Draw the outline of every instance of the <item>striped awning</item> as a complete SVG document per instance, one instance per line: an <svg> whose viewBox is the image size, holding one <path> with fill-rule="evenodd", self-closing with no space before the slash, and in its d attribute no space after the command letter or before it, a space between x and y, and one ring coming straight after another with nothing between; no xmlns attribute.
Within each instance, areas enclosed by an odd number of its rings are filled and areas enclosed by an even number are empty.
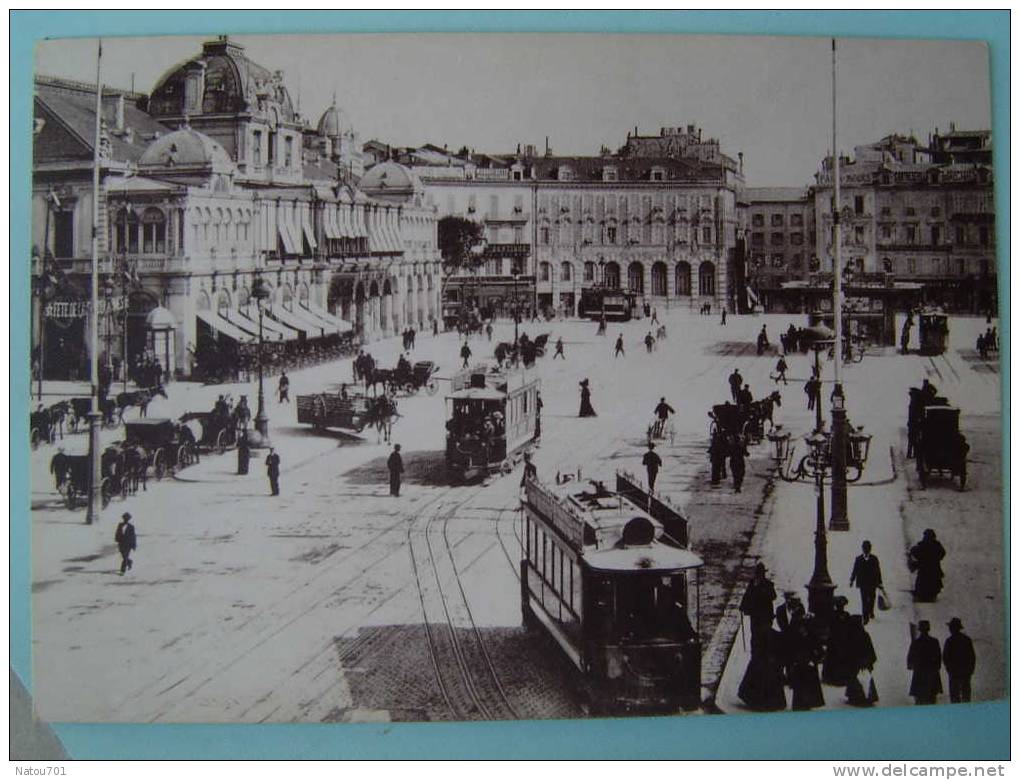
<svg viewBox="0 0 1020 780"><path fill-rule="evenodd" d="M246 332L229 321L210 310L197 310L196 317L220 334L239 343L250 343L256 340L256 337Z"/></svg>

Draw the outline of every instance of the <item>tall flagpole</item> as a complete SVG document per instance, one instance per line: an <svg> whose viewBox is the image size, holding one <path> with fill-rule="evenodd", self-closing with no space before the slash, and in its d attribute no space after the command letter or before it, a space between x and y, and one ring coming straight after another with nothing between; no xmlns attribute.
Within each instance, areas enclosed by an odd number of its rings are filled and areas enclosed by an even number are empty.
<svg viewBox="0 0 1020 780"><path fill-rule="evenodd" d="M832 490L830 529L836 531L849 531L849 522L847 508L846 460L847 442L847 421L842 381L842 368L844 356L843 329L840 188L839 153L837 143L836 87L836 39L832 38L832 134L834 189L833 210L833 292L834 298L833 303L835 340L834 361L834 387L832 397L832 428L831 447L832 469Z"/></svg>
<svg viewBox="0 0 1020 780"><path fill-rule="evenodd" d="M98 41L96 76L96 100L93 169L93 186L91 251L90 340L91 412L89 416L89 487L86 523L91 524L99 520L101 490L100 477L99 429L101 420L100 401L98 391L98 298L99 261L98 254L101 140L102 99L101 72L102 39Z"/></svg>

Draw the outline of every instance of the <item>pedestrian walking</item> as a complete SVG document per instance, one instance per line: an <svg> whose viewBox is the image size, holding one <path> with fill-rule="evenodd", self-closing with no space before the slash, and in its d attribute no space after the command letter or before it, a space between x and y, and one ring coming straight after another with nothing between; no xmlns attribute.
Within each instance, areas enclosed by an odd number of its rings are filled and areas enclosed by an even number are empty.
<svg viewBox="0 0 1020 780"><path fill-rule="evenodd" d="M740 390L743 384L743 378L739 372L739 370L735 368L733 372L729 375L728 380L731 391L732 398L734 403L738 403Z"/></svg>
<svg viewBox="0 0 1020 780"><path fill-rule="evenodd" d="M432 327L433 337L438 336L439 330L439 326L438 319L434 318L432 320Z"/></svg>
<svg viewBox="0 0 1020 780"><path fill-rule="evenodd" d="M847 660L852 673L845 691L847 702L853 706L869 707L878 701L877 689L874 684L873 671L877 658L871 638L864 626L864 621L861 615L851 615L849 621L846 639L847 643Z"/></svg>
<svg viewBox="0 0 1020 780"><path fill-rule="evenodd" d="M876 591L883 587L880 563L877 557L871 554L872 546L869 540L864 540L861 545L862 553L855 558L850 577L850 587L858 586L861 596L861 615L865 626L870 620L875 618L875 608Z"/></svg>
<svg viewBox="0 0 1020 780"><path fill-rule="evenodd" d="M596 335L605 336L607 331L607 321L604 313L599 320L599 324Z"/></svg>
<svg viewBox="0 0 1020 780"><path fill-rule="evenodd" d="M901 351L903 354L907 354L910 337L910 333L913 326L913 315L908 313L901 332Z"/></svg>
<svg viewBox="0 0 1020 780"><path fill-rule="evenodd" d="M469 359L471 356L472 352L466 341L465 342L460 351L460 355L463 359L463 363L462 368L469 368Z"/></svg>
<svg viewBox="0 0 1020 780"><path fill-rule="evenodd" d="M756 637L760 637L768 633L771 628L774 616L773 604L776 598L775 586L767 576L766 568L764 564L760 562L756 564L752 578L747 587L740 603L740 610L742 614L748 616L750 620L752 643Z"/></svg>
<svg viewBox="0 0 1020 780"><path fill-rule="evenodd" d="M725 306L721 311L721 317L720 324L724 326L726 325L727 316L727 312L725 308Z"/></svg>
<svg viewBox="0 0 1020 780"><path fill-rule="evenodd" d="M918 635L912 641L908 651L907 668L913 672L908 695L913 697L916 705L935 704L938 695L943 692L941 680L941 663L942 653L937 640L929 635L930 623L926 619L918 622Z"/></svg>
<svg viewBox="0 0 1020 780"><path fill-rule="evenodd" d="M971 698L971 680L976 664L976 659L972 641L963 631L962 621L957 617L953 617L947 624L951 634L944 643L942 654L942 661L947 673L949 685L949 694L951 703L969 702Z"/></svg>
<svg viewBox="0 0 1020 780"><path fill-rule="evenodd" d="M486 333L489 342L492 342L493 328L491 321L486 324Z"/></svg>
<svg viewBox="0 0 1020 780"><path fill-rule="evenodd" d="M644 339L645 344L647 353L650 354L652 353L655 341L650 330Z"/></svg>
<svg viewBox="0 0 1020 780"><path fill-rule="evenodd" d="M709 456L711 467L711 479L710 484L714 487L719 485L721 481L726 478L726 461L728 454L728 448L723 434L715 433L711 439L709 449Z"/></svg>
<svg viewBox="0 0 1020 780"><path fill-rule="evenodd" d="M404 469L402 457L400 454L401 448L401 444L395 444L393 450L387 460L387 465L389 472L390 495L395 496L399 496L402 476Z"/></svg>
<svg viewBox="0 0 1020 780"><path fill-rule="evenodd" d="M561 337L556 340L554 355L553 354L553 359L559 357L565 360L564 348L564 344Z"/></svg>
<svg viewBox="0 0 1020 780"><path fill-rule="evenodd" d="M537 479L537 469L532 460L531 452L525 452L523 457L524 459L524 468L520 484L520 488L524 488L527 482Z"/></svg>
<svg viewBox="0 0 1020 780"><path fill-rule="evenodd" d="M593 417L597 416L595 411L591 403L591 393L589 385L589 380L586 378L580 382L580 390L581 400L580 404L579 417Z"/></svg>
<svg viewBox="0 0 1020 780"><path fill-rule="evenodd" d="M816 404L820 404L820 397L821 381L813 376L805 382L804 390L807 396L807 410L815 410Z"/></svg>
<svg viewBox="0 0 1020 780"><path fill-rule="evenodd" d="M238 438L237 455L237 475L247 475L249 471L250 453L250 445L247 430L242 430Z"/></svg>
<svg viewBox="0 0 1020 780"><path fill-rule="evenodd" d="M278 384L278 394L280 403L289 402L289 379L285 371L281 375Z"/></svg>
<svg viewBox="0 0 1020 780"><path fill-rule="evenodd" d="M658 472L662 465L661 457L654 451L656 445L652 442L648 442L648 449L643 458L642 462L646 469L648 480L648 484L650 492L654 492L655 484Z"/></svg>
<svg viewBox="0 0 1020 780"><path fill-rule="evenodd" d="M788 385L786 374L788 367L784 356L780 356L776 366L776 372L777 372L775 380L777 385L781 379L784 385Z"/></svg>
<svg viewBox="0 0 1020 780"><path fill-rule="evenodd" d="M787 704L782 675L783 639L779 632L766 627L757 634L752 633L750 659L738 689L738 696L751 709L757 711L776 711L786 709Z"/></svg>
<svg viewBox="0 0 1020 780"><path fill-rule="evenodd" d="M667 403L665 397L661 397L659 402L653 411L656 417L655 427L653 432L655 436L662 436L668 419L669 415L675 414L675 410Z"/></svg>
<svg viewBox="0 0 1020 780"><path fill-rule="evenodd" d="M735 492L740 494L746 470L746 458L749 454L746 449L746 445L742 438L737 436L731 444L729 455L730 470Z"/></svg>
<svg viewBox="0 0 1020 780"><path fill-rule="evenodd" d="M844 686L848 685L851 678L855 673L849 651L852 632L850 624L850 614L845 610L849 600L841 595L835 597L833 601L834 609L830 617L830 627L825 654L822 679L826 684Z"/></svg>
<svg viewBox="0 0 1020 780"><path fill-rule="evenodd" d="M409 341L410 349L413 350L416 345L416 329L412 327L409 331Z"/></svg>
<svg viewBox="0 0 1020 780"><path fill-rule="evenodd" d="M115 541L122 559L119 573L122 577L126 570L130 570L133 565L130 557L132 552L136 550L137 544L135 527L131 524L132 516L130 513L126 512L122 516L122 520L118 525L115 532Z"/></svg>
<svg viewBox="0 0 1020 780"><path fill-rule="evenodd" d="M656 325L660 324L657 318L657 309L653 307L651 317L651 323Z"/></svg>
<svg viewBox="0 0 1020 780"><path fill-rule="evenodd" d="M819 677L818 666L823 656L822 648L811 625L806 619L803 607L800 605L799 615L784 634L784 653L787 669L787 681L792 690L791 710L804 711L824 706L825 702Z"/></svg>
<svg viewBox="0 0 1020 780"><path fill-rule="evenodd" d="M621 355L625 355L623 337L622 332L616 341L615 346L614 359Z"/></svg>
<svg viewBox="0 0 1020 780"><path fill-rule="evenodd" d="M275 452L274 448L270 448L265 462L267 469L267 474L270 484L272 496L279 496L279 484L280 466L281 460L279 455Z"/></svg>
<svg viewBox="0 0 1020 780"><path fill-rule="evenodd" d="M946 554L945 549L937 539L934 529L925 529L922 540L911 548L908 557L908 568L916 573L914 592L915 602L934 602L942 589L944 576L941 563Z"/></svg>

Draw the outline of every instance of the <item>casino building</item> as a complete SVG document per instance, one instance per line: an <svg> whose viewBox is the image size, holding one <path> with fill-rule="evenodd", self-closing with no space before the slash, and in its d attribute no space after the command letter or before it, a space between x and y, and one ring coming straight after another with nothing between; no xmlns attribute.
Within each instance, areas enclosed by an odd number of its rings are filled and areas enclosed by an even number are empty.
<svg viewBox="0 0 1020 780"><path fill-rule="evenodd" d="M200 54L168 71L148 95L103 87L101 144L101 188L95 203L91 185L96 95L94 86L37 76L33 158L33 362L41 361L44 378L84 379L87 375L92 211L98 209L101 301L98 311L101 359L117 366L123 354L129 369L146 355L159 361L168 377L196 376L196 355L207 345L250 344L258 338L257 307L250 294L257 276L268 291L263 328L266 341L288 344L341 335L367 342L413 326L422 330L439 314L440 264L436 239L436 210L426 202L423 184L409 169L390 161L364 172L359 140L333 101L314 128L296 112L282 75L252 62L238 44L223 37L205 43Z"/></svg>

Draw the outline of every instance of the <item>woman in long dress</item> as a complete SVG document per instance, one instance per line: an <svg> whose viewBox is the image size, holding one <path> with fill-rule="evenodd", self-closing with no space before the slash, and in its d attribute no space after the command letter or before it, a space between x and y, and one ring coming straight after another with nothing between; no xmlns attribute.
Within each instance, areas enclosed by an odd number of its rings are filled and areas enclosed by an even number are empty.
<svg viewBox="0 0 1020 780"><path fill-rule="evenodd" d="M847 641L848 645L847 655L854 669L854 676L849 680L846 690L846 697L849 704L860 707L870 707L877 698L877 691L874 691L874 698L871 697L873 682L871 674L877 658L871 638L864 626L862 615L853 615L850 619Z"/></svg>
<svg viewBox="0 0 1020 780"><path fill-rule="evenodd" d="M769 630L759 633L751 638L751 656L744 675L738 689L738 696L751 710L762 711L785 710L787 705L782 674L782 636L778 631Z"/></svg>
<svg viewBox="0 0 1020 780"><path fill-rule="evenodd" d="M937 539L935 533L931 528L924 531L922 540L911 548L908 562L911 568L917 572L914 590L915 600L921 602L934 602L943 586L943 580L944 574L940 563L945 556L945 549Z"/></svg>
<svg viewBox="0 0 1020 780"><path fill-rule="evenodd" d="M591 403L591 394L588 379L584 379L580 383L581 402L580 403L579 417L593 417L597 416L595 411Z"/></svg>
<svg viewBox="0 0 1020 780"><path fill-rule="evenodd" d="M792 690L792 710L808 710L818 707L824 706L825 702L819 678L818 665L822 659L823 651L807 619L800 618L789 627L790 641L788 648L788 680Z"/></svg>

